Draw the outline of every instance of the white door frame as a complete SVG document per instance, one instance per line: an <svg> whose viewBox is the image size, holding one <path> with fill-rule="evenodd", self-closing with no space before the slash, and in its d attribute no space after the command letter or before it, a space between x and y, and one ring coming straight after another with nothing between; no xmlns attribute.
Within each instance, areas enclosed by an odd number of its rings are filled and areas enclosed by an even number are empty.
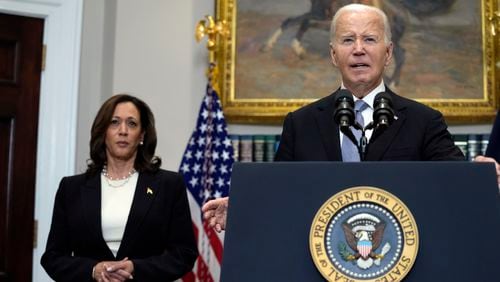
<svg viewBox="0 0 500 282"><path fill-rule="evenodd" d="M35 218L38 222L37 239L37 245L33 253L33 281L51 281L39 263L44 250L50 225L55 194L61 177L75 173L75 159L79 71L83 4L83 0L0 0L0 12L45 19L43 42L47 47L45 69L42 73L41 80L36 173L35 212Z"/></svg>

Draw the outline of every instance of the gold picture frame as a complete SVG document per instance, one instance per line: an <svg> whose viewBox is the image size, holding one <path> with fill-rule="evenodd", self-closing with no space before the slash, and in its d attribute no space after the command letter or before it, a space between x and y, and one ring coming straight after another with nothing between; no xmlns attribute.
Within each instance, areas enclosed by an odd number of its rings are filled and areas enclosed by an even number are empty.
<svg viewBox="0 0 500 282"><path fill-rule="evenodd" d="M265 58L258 62L253 58L260 56L255 45L256 38L263 43L268 39L261 34L273 35L273 30L269 30L270 22L278 26L286 16L274 17L267 6L262 8L263 16L259 17L259 13L245 11L245 20L239 28L237 20L239 13L237 0L216 0L216 18L221 21L225 21L230 30L229 34L218 39L215 55L219 71L217 75L221 99L226 118L231 123L274 124L280 124L287 113L314 101L321 97L304 97L293 93L287 96L290 89L279 89L292 80L276 76L274 83L272 70L267 74L263 72L265 77L246 78L246 86L238 84L236 75L253 71L257 76L270 60ZM449 89L457 89L456 93L467 93L469 87L472 97L456 96L454 91L446 91L447 97L440 97L438 92L435 97L419 96L418 86L409 91L404 91L409 97L424 103L442 112L448 123L463 124L490 122L496 114L499 103L499 76L500 58L499 54L500 38L498 0L481 0L476 11L480 9L480 20L473 14L469 16L477 21L478 31L475 35L475 39L481 42L481 48L474 46L476 55L472 55L474 50L462 49L461 43L451 46L457 53L448 51L443 55L436 55L436 58L444 60L445 55L450 55L451 61L455 63L455 67L447 67L448 75L454 75L458 77L455 82L474 81L472 85L455 85ZM286 53L280 59L293 61L295 65L307 69L307 58L295 58L289 44L287 51L273 51ZM253 7L260 5L289 5L289 1L272 1L238 0L242 4ZM253 85L261 82L266 79L268 91L252 90ZM240 50L253 50L252 57L244 61ZM424 80L415 82L425 85L425 79L440 79L432 75L421 75ZM332 88L319 94L325 96L336 89ZM473 3L478 1L458 0L457 2ZM246 40L242 35L255 36L250 40ZM238 46L237 38L246 45ZM418 70L410 75L418 78ZM440 86L442 79L432 84ZM245 95L241 94L243 89L249 89ZM331 87L338 87L338 83L332 83ZM300 0L293 0L307 3L312 1ZM457 73L468 67L467 72ZM325 49L328 49L327 41L324 41ZM423 35L415 33L414 38ZM332 65L331 73L336 73ZM460 27L461 31L469 27ZM285 65L283 72L288 72ZM325 37L325 31L320 35ZM323 55L309 58L319 58ZM476 86L481 89L471 89ZM419 51L420 46L414 47ZM414 67L412 63L408 68ZM465 61L470 60L470 65ZM309 73L309 77L315 77Z"/></svg>

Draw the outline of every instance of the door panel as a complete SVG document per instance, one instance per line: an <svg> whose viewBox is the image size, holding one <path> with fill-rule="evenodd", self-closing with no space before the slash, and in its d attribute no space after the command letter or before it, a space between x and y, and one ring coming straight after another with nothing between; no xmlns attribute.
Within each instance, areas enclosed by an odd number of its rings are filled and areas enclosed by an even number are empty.
<svg viewBox="0 0 500 282"><path fill-rule="evenodd" d="M35 185L37 132L42 52L43 20L34 18L10 15L0 13L0 281L31 281L32 277L33 228Z"/></svg>

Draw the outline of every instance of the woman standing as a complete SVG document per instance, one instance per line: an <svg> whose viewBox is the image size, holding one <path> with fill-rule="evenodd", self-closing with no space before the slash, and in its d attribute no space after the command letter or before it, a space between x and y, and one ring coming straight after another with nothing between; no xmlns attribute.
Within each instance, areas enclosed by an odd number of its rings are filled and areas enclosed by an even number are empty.
<svg viewBox="0 0 500 282"><path fill-rule="evenodd" d="M124 281L130 279L138 281L168 281L175 280L191 270L198 254L194 237L185 186L181 176L176 173L160 169L161 159L154 156L157 140L153 114L148 106L138 98L127 95L116 95L107 100L101 107L92 125L90 147L90 158L87 171L83 174L63 178L56 195L51 227L45 252L41 260L42 265L50 276L57 281Z"/></svg>

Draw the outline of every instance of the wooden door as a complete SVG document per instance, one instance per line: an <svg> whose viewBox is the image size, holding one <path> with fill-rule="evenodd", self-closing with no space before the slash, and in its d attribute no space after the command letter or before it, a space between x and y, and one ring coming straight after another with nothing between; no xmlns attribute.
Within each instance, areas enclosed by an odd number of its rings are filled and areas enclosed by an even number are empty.
<svg viewBox="0 0 500 282"><path fill-rule="evenodd" d="M38 122L42 53L43 20L34 18L10 15L0 13L0 281L32 281L32 266L35 186L36 167L37 128Z"/></svg>

